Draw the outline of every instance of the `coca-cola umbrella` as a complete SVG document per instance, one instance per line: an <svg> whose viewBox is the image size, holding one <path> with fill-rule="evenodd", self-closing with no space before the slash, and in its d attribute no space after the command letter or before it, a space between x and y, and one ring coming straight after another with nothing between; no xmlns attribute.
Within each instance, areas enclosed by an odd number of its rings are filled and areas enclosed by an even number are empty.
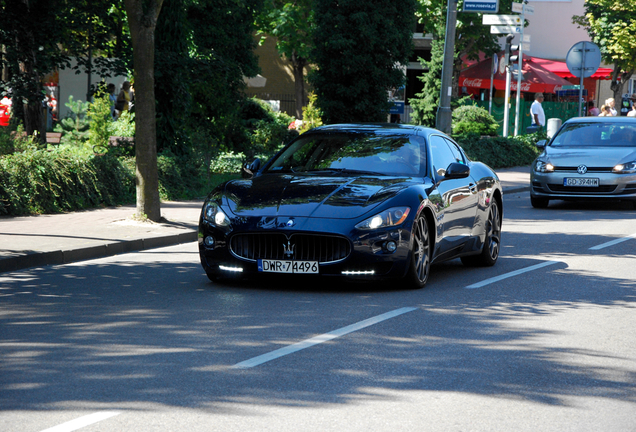
<svg viewBox="0 0 636 432"><path fill-rule="evenodd" d="M523 79L521 83L521 91L535 93L539 92L548 93L555 93L563 87L572 85L571 83L546 69L534 61L532 57L528 56L524 56L523 61ZM491 76L492 64L492 59L486 59L464 70L460 73L459 86L472 88L489 89ZM494 78L494 88L498 90L505 90L506 77L505 74L500 72L501 68L497 68ZM516 74L513 74L511 80L511 91L516 92L517 88L517 79ZM503 54L499 57L502 58Z"/></svg>

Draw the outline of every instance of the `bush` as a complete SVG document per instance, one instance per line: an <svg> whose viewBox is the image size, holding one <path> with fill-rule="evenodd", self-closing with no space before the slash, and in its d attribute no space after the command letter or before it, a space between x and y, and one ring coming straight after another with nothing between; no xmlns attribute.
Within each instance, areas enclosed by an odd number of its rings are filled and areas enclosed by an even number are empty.
<svg viewBox="0 0 636 432"><path fill-rule="evenodd" d="M241 110L241 117L248 134L249 146L239 146L233 150L245 153L248 159L253 159L256 154L265 153L270 153L275 151L298 135L297 130L290 130L289 125L295 120L284 112L274 112L267 103L256 98L252 98L246 100Z"/></svg>
<svg viewBox="0 0 636 432"><path fill-rule="evenodd" d="M469 134L488 135L493 136L497 134L498 124L492 115L487 112L484 108L472 105L463 105L453 110L452 115L453 120L452 129L454 135L464 135Z"/></svg>
<svg viewBox="0 0 636 432"><path fill-rule="evenodd" d="M514 137L483 137L474 133L454 137L458 143L466 152L470 159L482 162L495 169L518 166L526 166L531 164L540 151L535 145L538 140L545 139L545 133L538 133Z"/></svg>
<svg viewBox="0 0 636 432"><path fill-rule="evenodd" d="M124 168L116 158L79 158L64 150L52 151L28 151L7 156L0 158L0 214L20 215L63 212L95 207L103 205L114 205L129 202L134 198L134 172Z"/></svg>

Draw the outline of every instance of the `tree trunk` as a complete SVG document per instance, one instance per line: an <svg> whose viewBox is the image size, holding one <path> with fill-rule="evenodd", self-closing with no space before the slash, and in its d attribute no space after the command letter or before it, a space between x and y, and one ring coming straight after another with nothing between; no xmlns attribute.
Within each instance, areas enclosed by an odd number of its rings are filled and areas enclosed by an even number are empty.
<svg viewBox="0 0 636 432"><path fill-rule="evenodd" d="M304 69L307 63L304 58L297 57L295 51L292 55L292 62L295 85L296 114L296 118L300 120L303 118L302 108L306 105L305 97L304 82Z"/></svg>
<svg viewBox="0 0 636 432"><path fill-rule="evenodd" d="M614 97L617 109L620 110L622 104L622 98L624 87L629 81L635 71L620 72L620 67L615 64L615 68L612 74L612 80L610 86L610 88L613 92Z"/></svg>
<svg viewBox="0 0 636 432"><path fill-rule="evenodd" d="M141 0L125 0L125 4L130 26L133 49L135 102L136 194L136 215L157 222L161 219L160 202L158 182L157 151L154 82L154 55L155 51L154 34L158 16L164 0L152 0L148 2ZM145 2L147 7L142 7Z"/></svg>

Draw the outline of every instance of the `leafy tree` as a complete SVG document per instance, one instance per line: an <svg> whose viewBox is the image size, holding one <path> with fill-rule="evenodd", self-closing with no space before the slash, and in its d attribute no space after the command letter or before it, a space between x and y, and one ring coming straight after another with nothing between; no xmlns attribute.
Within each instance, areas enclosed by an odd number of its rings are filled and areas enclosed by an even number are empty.
<svg viewBox="0 0 636 432"><path fill-rule="evenodd" d="M317 105L322 112L324 123L371 121L385 121L389 110L388 91L403 84L405 78L403 68L407 63L412 47L412 37L415 26L415 0L388 2L384 0L370 0L362 2L357 0L323 0L315 3L314 18L315 24L314 45L311 56L317 67L310 75L310 81L313 85L317 96Z"/></svg>
<svg viewBox="0 0 636 432"><path fill-rule="evenodd" d="M422 92L415 95L418 97L408 100L412 109L411 119L415 124L424 125L430 127L435 127L437 110L438 109L441 85L441 80L443 61L444 43L444 39L434 39L431 43L431 61L420 59L422 66L427 71L418 77L424 84Z"/></svg>
<svg viewBox="0 0 636 432"><path fill-rule="evenodd" d="M297 0L293 1L277 0L267 0L263 11L257 18L257 27L260 32L275 37L278 51L280 55L289 60L292 64L295 86L296 110L296 117L302 119L303 113L302 109L305 104L305 96L304 83L305 79L304 72L309 62L309 54L312 47L311 30L313 23L313 15L312 0Z"/></svg>
<svg viewBox="0 0 636 432"><path fill-rule="evenodd" d="M573 22L586 29L593 42L600 47L603 61L614 66L610 88L611 88L617 101L621 99L624 86L636 71L636 21L636 2L632 1L610 0L587 0L584 6L586 12L584 16L573 16Z"/></svg>
<svg viewBox="0 0 636 432"><path fill-rule="evenodd" d="M62 0L0 0L0 43L5 49L3 60L10 73L10 81L5 84L5 91L9 93L13 101L14 116L24 119L24 127L28 135L33 135L37 130L42 143L45 143L45 135L46 129L44 120L42 78L57 67L67 62L67 57L62 53L59 43L62 38L58 13L65 8Z"/></svg>
<svg viewBox="0 0 636 432"><path fill-rule="evenodd" d="M459 0L457 7L457 20L454 63L453 68L453 96L458 97L458 81L464 60L479 60L479 56L482 52L489 56L501 50L499 39L500 35L490 34L490 26L482 25L482 13L467 13L461 12L463 5L463 0ZM447 0L418 0L419 6L417 13L420 23L424 25L424 33L432 34L434 38L443 40L445 34L446 22ZM510 14L513 0L499 0L499 14Z"/></svg>
<svg viewBox="0 0 636 432"><path fill-rule="evenodd" d="M156 128L155 115L156 111L155 102L154 80L155 30L163 0L125 0L125 4L132 38L136 100L135 106L136 114L136 194L137 200L136 211L137 217L146 217L150 220L157 222L161 219L157 161Z"/></svg>

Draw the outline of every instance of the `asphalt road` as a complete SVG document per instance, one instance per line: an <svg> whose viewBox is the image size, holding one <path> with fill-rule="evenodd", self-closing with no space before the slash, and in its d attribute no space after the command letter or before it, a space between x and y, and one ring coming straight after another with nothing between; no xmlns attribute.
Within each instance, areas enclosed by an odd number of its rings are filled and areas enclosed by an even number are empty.
<svg viewBox="0 0 636 432"><path fill-rule="evenodd" d="M318 279L256 281L238 284L212 284L199 266L196 243L0 275L0 432L129 431L533 431L636 431L636 213L629 204L608 206L555 203L545 210L531 209L526 193L506 196L502 255L494 268L466 268L457 260L435 266L424 290L402 290L398 283L382 285L323 283Z"/></svg>

